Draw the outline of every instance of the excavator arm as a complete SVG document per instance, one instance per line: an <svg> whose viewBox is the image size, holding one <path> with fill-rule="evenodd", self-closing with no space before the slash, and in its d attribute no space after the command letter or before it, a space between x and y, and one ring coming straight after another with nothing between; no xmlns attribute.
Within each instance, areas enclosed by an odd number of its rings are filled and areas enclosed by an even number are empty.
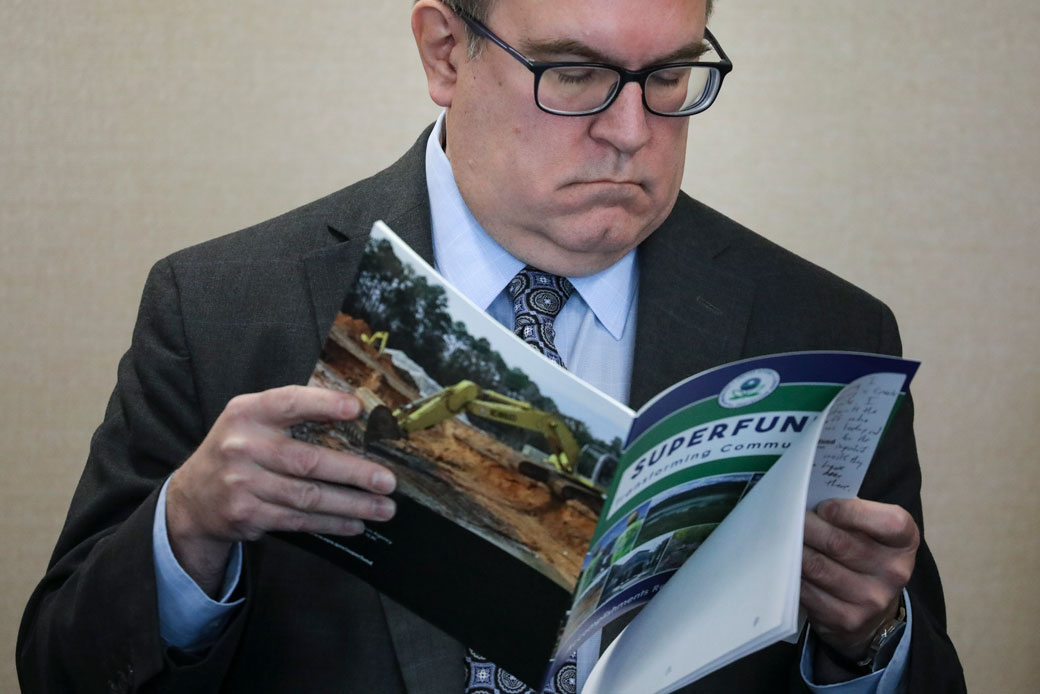
<svg viewBox="0 0 1040 694"><path fill-rule="evenodd" d="M542 434L547 441L548 455L534 462L523 462L520 467L521 472L548 485L565 498L581 498L593 508L602 500L602 491L609 485L617 460L608 452L588 447L584 451L566 424L556 415L537 409L530 404L483 388L470 380L463 380L438 392L405 405L392 412L382 405L370 411L365 434L365 442L389 438L401 438L409 433L426 429L446 419L463 413Z"/></svg>
<svg viewBox="0 0 1040 694"><path fill-rule="evenodd" d="M428 428L445 419L463 412L492 421L540 433L547 439L551 462L562 471L572 473L580 452L580 447L569 428L556 416L533 407L528 403L491 391L485 390L470 380L464 380L430 396L401 407L393 413L401 430L406 433Z"/></svg>

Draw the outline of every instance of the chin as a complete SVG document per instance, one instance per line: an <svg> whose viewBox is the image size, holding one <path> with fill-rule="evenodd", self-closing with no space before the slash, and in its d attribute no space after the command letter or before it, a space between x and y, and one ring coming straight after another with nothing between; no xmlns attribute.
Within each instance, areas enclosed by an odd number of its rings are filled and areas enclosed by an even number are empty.
<svg viewBox="0 0 1040 694"><path fill-rule="evenodd" d="M619 258L636 246L657 226L657 222L648 223L646 216L635 216L627 211L610 208L583 215L578 219L568 220L552 235L558 244L570 251L597 254L616 254Z"/></svg>

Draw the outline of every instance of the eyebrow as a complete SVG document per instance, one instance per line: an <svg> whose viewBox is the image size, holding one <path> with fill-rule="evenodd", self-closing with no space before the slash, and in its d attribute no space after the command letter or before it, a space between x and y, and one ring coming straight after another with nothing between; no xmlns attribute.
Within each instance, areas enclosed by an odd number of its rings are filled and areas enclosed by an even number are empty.
<svg viewBox="0 0 1040 694"><path fill-rule="evenodd" d="M525 40L520 42L525 55L572 55L591 62L597 62L609 64L616 64L616 57L608 55L581 42L573 39L557 39L544 41L532 40ZM679 61L695 61L711 50L707 40L701 39L690 42L676 50L655 59L648 65L653 65Z"/></svg>

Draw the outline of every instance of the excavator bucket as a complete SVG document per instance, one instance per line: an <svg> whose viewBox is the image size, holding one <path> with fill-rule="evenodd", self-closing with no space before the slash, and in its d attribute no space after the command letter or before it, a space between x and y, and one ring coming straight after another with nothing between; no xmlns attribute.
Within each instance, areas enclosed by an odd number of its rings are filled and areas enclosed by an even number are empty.
<svg viewBox="0 0 1040 694"><path fill-rule="evenodd" d="M367 418L364 436L364 442L366 449L372 441L388 439L400 439L405 437L405 433L400 427L392 411L386 406L380 405L372 409Z"/></svg>

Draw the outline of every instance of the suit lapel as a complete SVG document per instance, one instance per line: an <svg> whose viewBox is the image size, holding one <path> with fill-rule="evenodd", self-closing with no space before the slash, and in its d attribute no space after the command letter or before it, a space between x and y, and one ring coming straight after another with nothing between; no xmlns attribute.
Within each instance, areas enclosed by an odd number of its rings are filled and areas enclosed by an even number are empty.
<svg viewBox="0 0 1040 694"><path fill-rule="evenodd" d="M430 213L425 174L425 148L431 125L407 153L393 165L375 176L349 188L338 199L331 201L326 220L327 229L336 242L309 254L302 259L315 318L315 328L320 344L324 345L331 324L356 279L365 245L372 225L378 220L382 220L428 263L433 264Z"/></svg>
<svg viewBox="0 0 1040 694"><path fill-rule="evenodd" d="M689 199L681 195L671 216L639 249L640 277L636 350L630 402L637 408L662 389L683 378L740 356L753 300L755 283L717 268L712 261L728 247ZM315 334L323 346L332 322L356 277L371 225L380 218L432 266L433 262L430 213L425 174L425 145L430 130L392 167L351 189L353 194L333 203L326 225L338 242L307 255L302 261L315 317ZM462 685L464 646L387 598L380 595L408 694L457 694ZM444 675L457 669L458 677Z"/></svg>
<svg viewBox="0 0 1040 694"><path fill-rule="evenodd" d="M728 249L728 243L697 210L692 202L682 194L669 218L639 249L640 272L636 344L630 400L631 407L638 408L660 391L678 381L708 368L737 359L741 356L755 289L754 282L718 268L714 260Z"/></svg>
<svg viewBox="0 0 1040 694"><path fill-rule="evenodd" d="M333 202L325 223L336 242L305 256L302 260L315 319L315 332L320 344L324 344L333 321L356 278L372 224L381 219L427 262L433 264L430 213L425 174L425 148L430 129L426 130L412 148L390 168L351 188L350 193ZM411 694L458 694L464 683L464 650L462 645L380 593L388 628L407 691ZM457 676L445 675L457 671Z"/></svg>
<svg viewBox="0 0 1040 694"><path fill-rule="evenodd" d="M459 642L431 626L411 612L380 593L381 600L398 660L403 681L408 694L460 694L465 684L464 648Z"/></svg>
<svg viewBox="0 0 1040 694"><path fill-rule="evenodd" d="M333 320L338 312L348 291L356 279L367 237L359 235L308 255L302 259L315 318L315 330L320 345L324 346Z"/></svg>

